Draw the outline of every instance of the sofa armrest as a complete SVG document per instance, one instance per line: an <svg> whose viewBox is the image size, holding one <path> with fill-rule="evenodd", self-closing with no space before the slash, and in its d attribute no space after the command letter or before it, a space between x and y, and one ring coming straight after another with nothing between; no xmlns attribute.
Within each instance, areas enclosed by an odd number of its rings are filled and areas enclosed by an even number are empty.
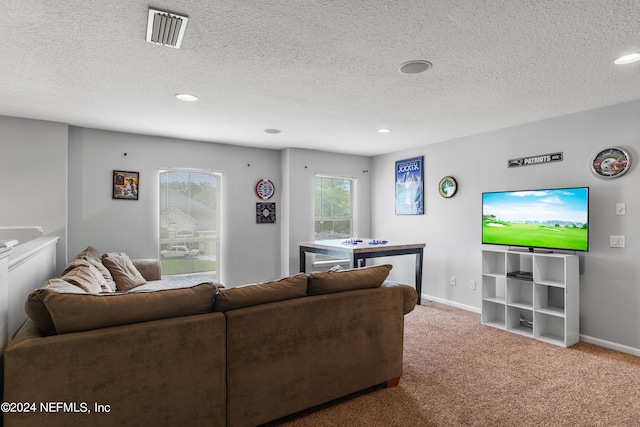
<svg viewBox="0 0 640 427"><path fill-rule="evenodd" d="M132 263L144 278L145 280L149 281L160 280L162 276L161 264L159 259L133 259Z"/></svg>
<svg viewBox="0 0 640 427"><path fill-rule="evenodd" d="M381 286L382 288L400 287L403 291L403 312L405 315L413 311L417 303L418 299L418 295L416 290L411 286L403 284L400 284L396 282L390 281L385 280Z"/></svg>

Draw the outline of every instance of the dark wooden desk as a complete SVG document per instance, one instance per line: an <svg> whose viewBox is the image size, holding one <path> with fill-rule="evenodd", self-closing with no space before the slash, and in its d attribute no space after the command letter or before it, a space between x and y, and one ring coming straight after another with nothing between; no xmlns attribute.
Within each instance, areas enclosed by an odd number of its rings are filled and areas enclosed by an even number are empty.
<svg viewBox="0 0 640 427"><path fill-rule="evenodd" d="M368 258L416 254L415 275L415 287L418 294L418 304L421 304L422 273L423 263L423 253L424 243L414 243L410 244L391 241L385 244L369 244L373 239L362 239L363 241L357 244L349 243L345 243L345 239L337 239L333 240L319 240L311 242L300 242L300 272L306 273L306 253L314 253L343 258L348 258L350 263L350 268L357 268L364 267Z"/></svg>

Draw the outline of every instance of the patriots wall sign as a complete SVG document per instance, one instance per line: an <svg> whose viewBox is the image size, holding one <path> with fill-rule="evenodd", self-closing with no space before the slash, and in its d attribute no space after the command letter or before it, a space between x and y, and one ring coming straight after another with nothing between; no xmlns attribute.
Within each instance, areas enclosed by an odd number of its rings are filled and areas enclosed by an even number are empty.
<svg viewBox="0 0 640 427"><path fill-rule="evenodd" d="M558 153L553 153L541 155L519 158L508 160L508 168L517 167L535 165L554 162L563 161L563 152L556 152Z"/></svg>

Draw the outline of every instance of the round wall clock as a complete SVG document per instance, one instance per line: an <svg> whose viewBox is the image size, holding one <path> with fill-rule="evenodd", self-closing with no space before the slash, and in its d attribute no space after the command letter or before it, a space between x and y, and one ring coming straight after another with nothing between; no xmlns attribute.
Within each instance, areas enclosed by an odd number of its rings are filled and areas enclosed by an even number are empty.
<svg viewBox="0 0 640 427"><path fill-rule="evenodd" d="M266 179L261 179L263 180L258 181L256 185L256 194L263 200L267 200L272 197L275 191L274 184L270 180Z"/></svg>
<svg viewBox="0 0 640 427"><path fill-rule="evenodd" d="M441 179L438 187L440 195L445 198L449 198L454 196L457 190L457 184L455 178L448 176Z"/></svg>
<svg viewBox="0 0 640 427"><path fill-rule="evenodd" d="M616 178L625 174L631 165L631 160L629 154L623 149L616 147L612 147L601 151L594 157L591 163L592 171L598 176L606 178Z"/></svg>

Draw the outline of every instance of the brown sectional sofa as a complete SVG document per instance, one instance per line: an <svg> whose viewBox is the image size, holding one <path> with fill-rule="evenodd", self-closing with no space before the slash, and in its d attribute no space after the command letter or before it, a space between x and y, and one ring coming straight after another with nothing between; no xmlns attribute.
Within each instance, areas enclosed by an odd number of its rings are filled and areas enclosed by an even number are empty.
<svg viewBox="0 0 640 427"><path fill-rule="evenodd" d="M413 309L418 299L414 288L385 281L391 266L384 265L330 273L300 274L274 282L225 289L204 277L193 279L162 278L158 260L130 260L123 254L107 254L103 257L90 247L71 262L62 278L53 279L30 295L25 307L30 317L6 348L4 355L4 401L13 403L14 412L4 413L4 426L176 426L256 426L381 383L395 384L402 373L404 315ZM113 255L117 265L101 262Z"/></svg>

